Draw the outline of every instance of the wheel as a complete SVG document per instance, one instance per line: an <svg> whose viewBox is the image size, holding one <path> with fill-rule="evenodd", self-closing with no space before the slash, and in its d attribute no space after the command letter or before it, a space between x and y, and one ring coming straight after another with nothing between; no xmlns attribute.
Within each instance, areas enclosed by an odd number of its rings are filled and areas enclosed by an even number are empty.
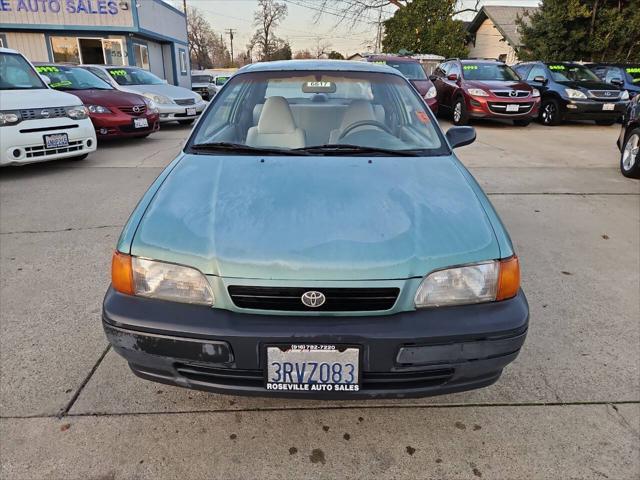
<svg viewBox="0 0 640 480"><path fill-rule="evenodd" d="M561 113L557 101L552 99L548 99L543 102L540 111L539 117L542 124L549 126L555 126L561 124Z"/></svg>
<svg viewBox="0 0 640 480"><path fill-rule="evenodd" d="M193 119L191 120L181 120L177 122L181 125L192 125L194 121Z"/></svg>
<svg viewBox="0 0 640 480"><path fill-rule="evenodd" d="M83 154L78 156L70 157L69 160L76 161L80 161L86 159L88 156L88 154Z"/></svg>
<svg viewBox="0 0 640 480"><path fill-rule="evenodd" d="M527 126L531 123L531 120L529 119L516 119L518 120L513 120L513 124L516 126L526 127Z"/></svg>
<svg viewBox="0 0 640 480"><path fill-rule="evenodd" d="M625 177L634 178L640 178L640 128L636 128L629 133L624 144L622 151L620 165L621 172Z"/></svg>
<svg viewBox="0 0 640 480"><path fill-rule="evenodd" d="M466 106L463 97L458 97L455 102L453 108L453 121L454 125L458 126L467 124L469 119Z"/></svg>
<svg viewBox="0 0 640 480"><path fill-rule="evenodd" d="M612 119L610 120L597 120L594 122L598 125L603 126L609 126L614 125L617 121L617 119Z"/></svg>

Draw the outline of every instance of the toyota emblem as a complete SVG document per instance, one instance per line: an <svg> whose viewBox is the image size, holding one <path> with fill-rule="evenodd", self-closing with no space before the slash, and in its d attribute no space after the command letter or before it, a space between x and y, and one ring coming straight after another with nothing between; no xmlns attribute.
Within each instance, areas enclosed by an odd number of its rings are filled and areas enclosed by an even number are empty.
<svg viewBox="0 0 640 480"><path fill-rule="evenodd" d="M134 113L138 113L142 110L141 109L140 107L136 105L135 107L134 105L132 109Z"/></svg>
<svg viewBox="0 0 640 480"><path fill-rule="evenodd" d="M302 295L301 300L304 305L311 308L317 308L321 306L326 302L326 298L324 294L320 292L316 291L307 291Z"/></svg>
<svg viewBox="0 0 640 480"><path fill-rule="evenodd" d="M47 118L48 118L50 114L49 110L45 109L44 109L40 112L42 117Z"/></svg>

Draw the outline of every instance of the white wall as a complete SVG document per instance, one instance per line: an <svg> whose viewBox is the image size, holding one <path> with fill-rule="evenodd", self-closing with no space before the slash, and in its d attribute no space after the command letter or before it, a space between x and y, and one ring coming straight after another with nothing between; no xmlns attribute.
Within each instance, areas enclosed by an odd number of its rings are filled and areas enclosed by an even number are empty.
<svg viewBox="0 0 640 480"><path fill-rule="evenodd" d="M49 60L47 48L44 34L40 33L6 32L1 32L6 36L7 42L6 47L17 50L27 57L30 60L34 62L48 62Z"/></svg>
<svg viewBox="0 0 640 480"><path fill-rule="evenodd" d="M498 58L502 55L506 55L506 63L511 64L518 62L515 50L504 40L502 36L491 20L487 18L480 26L476 33L475 45L470 47L469 57L488 58Z"/></svg>

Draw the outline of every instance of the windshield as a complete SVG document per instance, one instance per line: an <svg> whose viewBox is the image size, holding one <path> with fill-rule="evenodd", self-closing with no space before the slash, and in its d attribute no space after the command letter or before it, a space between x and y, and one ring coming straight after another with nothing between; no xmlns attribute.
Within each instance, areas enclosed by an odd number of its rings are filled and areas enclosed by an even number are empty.
<svg viewBox="0 0 640 480"><path fill-rule="evenodd" d="M12 53L0 53L0 90L46 89L47 88L39 75L35 72L31 66L21 55Z"/></svg>
<svg viewBox="0 0 640 480"><path fill-rule="evenodd" d="M582 65L560 64L554 64L548 66L554 81L561 82L578 82L582 81L591 82L602 82L592 71Z"/></svg>
<svg viewBox="0 0 640 480"><path fill-rule="evenodd" d="M427 151L434 155L448 153L448 148L432 115L407 81L397 75L365 72L311 71L278 71L240 74L231 78L222 93L217 95L201 119L188 147L216 143L223 143L256 148L286 150L337 145L341 147L375 148L390 151ZM238 153L252 154L245 149L238 149Z"/></svg>
<svg viewBox="0 0 640 480"><path fill-rule="evenodd" d="M503 64L489 63L463 63L463 72L464 78L468 80L487 81L515 81L520 80L519 76L509 67Z"/></svg>
<svg viewBox="0 0 640 480"><path fill-rule="evenodd" d="M212 77L209 75L192 75L192 83L210 83Z"/></svg>
<svg viewBox="0 0 640 480"><path fill-rule="evenodd" d="M626 71L631 80L633 84L639 84L640 82L640 66L635 65L637 66L630 66L625 68Z"/></svg>
<svg viewBox="0 0 640 480"><path fill-rule="evenodd" d="M36 70L40 73L49 77L51 81L49 87L60 90L87 90L91 89L112 90L111 86L90 72L81 68L64 66L36 66Z"/></svg>
<svg viewBox="0 0 640 480"><path fill-rule="evenodd" d="M108 73L112 76L119 85L150 85L163 84L164 82L159 78L146 70L134 68L107 68Z"/></svg>
<svg viewBox="0 0 640 480"><path fill-rule="evenodd" d="M388 60L375 60L371 63L381 64L385 64L399 71L407 78L413 80L419 80L426 79L427 77L424 70L421 65L417 62L398 61Z"/></svg>

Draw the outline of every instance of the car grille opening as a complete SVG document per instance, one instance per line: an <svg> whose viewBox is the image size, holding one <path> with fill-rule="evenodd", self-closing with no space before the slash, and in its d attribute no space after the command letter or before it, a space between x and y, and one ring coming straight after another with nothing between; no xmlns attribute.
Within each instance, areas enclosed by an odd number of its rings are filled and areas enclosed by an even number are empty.
<svg viewBox="0 0 640 480"><path fill-rule="evenodd" d="M524 90L515 90L515 95L511 95L512 90L495 90L491 92L496 96L500 97L521 98L529 96L531 92Z"/></svg>
<svg viewBox="0 0 640 480"><path fill-rule="evenodd" d="M26 157L29 158L44 157L57 154L70 152L81 151L83 148L83 141L70 141L68 146L56 148L51 148L47 149L44 145L25 147Z"/></svg>
<svg viewBox="0 0 640 480"><path fill-rule="evenodd" d="M117 107L120 110L124 113L125 113L131 116L138 116L143 115L146 113L146 109L147 109L146 105L137 105L135 106L121 106ZM137 107L138 111L134 111L134 107Z"/></svg>
<svg viewBox="0 0 640 480"><path fill-rule="evenodd" d="M361 390L371 390L384 391L416 389L442 385L451 379L455 371L452 367L428 370L401 372L361 372ZM204 384L259 389L264 388L264 372L260 370L244 370L228 368L208 367L210 366L185 363L177 363L173 366L181 376L191 381Z"/></svg>
<svg viewBox="0 0 640 480"><path fill-rule="evenodd" d="M622 92L618 90L589 90L590 96L597 99L606 100L618 100Z"/></svg>
<svg viewBox="0 0 640 480"><path fill-rule="evenodd" d="M176 99L174 100L176 104L184 106L187 105L195 105L195 99L191 98L189 99Z"/></svg>
<svg viewBox="0 0 640 480"><path fill-rule="evenodd" d="M59 118L67 116L66 111L64 107L56 107L50 108L42 107L44 108L32 109L26 109L20 110L20 115L22 120L27 120L47 118Z"/></svg>
<svg viewBox="0 0 640 480"><path fill-rule="evenodd" d="M533 103L528 102L526 103L522 103L516 104L519 106L518 111L507 111L507 105L511 105L508 103L488 102L489 108L492 112L501 114L506 115L516 115L525 114L531 111L533 107Z"/></svg>
<svg viewBox="0 0 640 480"><path fill-rule="evenodd" d="M234 304L239 308L269 310L292 311L323 311L327 312L382 311L391 309L395 303L400 291L400 288L309 288L287 287L228 286L228 291ZM302 294L311 291L317 291L322 293L326 299L325 303L318 307L308 307L302 301Z"/></svg>

